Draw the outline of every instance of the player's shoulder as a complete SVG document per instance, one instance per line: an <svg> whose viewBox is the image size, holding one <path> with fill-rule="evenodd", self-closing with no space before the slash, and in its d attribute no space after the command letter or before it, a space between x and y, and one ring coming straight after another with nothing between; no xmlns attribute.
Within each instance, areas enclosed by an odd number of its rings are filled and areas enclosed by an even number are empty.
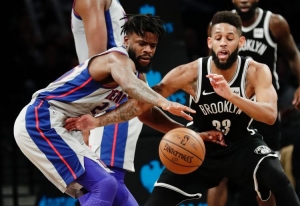
<svg viewBox="0 0 300 206"><path fill-rule="evenodd" d="M126 66L131 66L134 64L132 60L128 57L128 54L125 48L114 47L110 49L98 54L90 58L93 59L97 58L97 62L101 62L101 63L106 65L106 67L117 67L115 68Z"/></svg>
<svg viewBox="0 0 300 206"><path fill-rule="evenodd" d="M195 60L194 60L190 62L183 64L180 65L175 68L175 69L177 72L182 74L187 73L193 72L197 70L198 70L199 65L199 61L198 61L199 59Z"/></svg>
<svg viewBox="0 0 300 206"><path fill-rule="evenodd" d="M252 59L249 59L249 64L247 72L248 75L252 75L256 76L257 75L261 75L263 73L270 73L270 69L266 64L258 62Z"/></svg>
<svg viewBox="0 0 300 206"><path fill-rule="evenodd" d="M279 27L280 28L287 25L287 21L286 20L281 14L273 13L271 11L270 22L270 27L273 28L271 27L276 28L277 26L277 28Z"/></svg>
<svg viewBox="0 0 300 206"><path fill-rule="evenodd" d="M106 55L109 60L113 60L114 61L127 59L130 60L130 58L128 58L128 53L126 49L122 46L118 47L113 47L102 53L105 55Z"/></svg>

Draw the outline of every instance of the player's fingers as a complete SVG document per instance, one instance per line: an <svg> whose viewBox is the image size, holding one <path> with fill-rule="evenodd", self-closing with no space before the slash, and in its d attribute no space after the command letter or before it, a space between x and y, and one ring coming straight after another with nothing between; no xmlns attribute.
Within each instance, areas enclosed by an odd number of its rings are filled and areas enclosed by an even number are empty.
<svg viewBox="0 0 300 206"><path fill-rule="evenodd" d="M73 127L74 123L72 122L68 122L70 123L67 123L63 126L67 129L69 129Z"/></svg>
<svg viewBox="0 0 300 206"><path fill-rule="evenodd" d="M217 74L207 74L206 77L209 78L214 78L212 77L219 75Z"/></svg>
<svg viewBox="0 0 300 206"><path fill-rule="evenodd" d="M219 81L224 79L223 75L218 75L216 74L209 77L210 78L215 81Z"/></svg>
<svg viewBox="0 0 300 206"><path fill-rule="evenodd" d="M196 111L195 110L190 108L191 107L183 106L182 110L186 112L192 113L196 113Z"/></svg>
<svg viewBox="0 0 300 206"><path fill-rule="evenodd" d="M182 111L181 114L181 116L187 120L191 121L192 119L193 121L193 117L192 117L188 114L186 114L186 113Z"/></svg>
<svg viewBox="0 0 300 206"><path fill-rule="evenodd" d="M224 80L221 80L214 83L217 85L227 84L227 81L223 79Z"/></svg>
<svg viewBox="0 0 300 206"><path fill-rule="evenodd" d="M75 121L73 120L77 118L68 118L64 121L67 123Z"/></svg>

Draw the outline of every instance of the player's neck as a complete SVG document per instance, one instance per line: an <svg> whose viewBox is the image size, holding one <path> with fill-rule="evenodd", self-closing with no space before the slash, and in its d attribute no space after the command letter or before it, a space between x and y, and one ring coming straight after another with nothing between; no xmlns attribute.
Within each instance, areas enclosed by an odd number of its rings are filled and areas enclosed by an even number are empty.
<svg viewBox="0 0 300 206"><path fill-rule="evenodd" d="M228 82L233 78L237 70L238 62L238 58L229 69L225 70L220 69L215 65L213 61L212 60L211 68L211 72L215 74L219 74L224 76L225 80Z"/></svg>
<svg viewBox="0 0 300 206"><path fill-rule="evenodd" d="M256 20L258 18L259 12L259 8L257 7L253 16L248 20L243 20L242 18L242 26L244 27L248 27L252 25Z"/></svg>

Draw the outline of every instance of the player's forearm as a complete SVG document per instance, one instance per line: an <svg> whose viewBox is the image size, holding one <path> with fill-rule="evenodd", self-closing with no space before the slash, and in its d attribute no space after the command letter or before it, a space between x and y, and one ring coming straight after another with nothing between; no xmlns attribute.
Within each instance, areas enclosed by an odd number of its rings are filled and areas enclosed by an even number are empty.
<svg viewBox="0 0 300 206"><path fill-rule="evenodd" d="M123 88L126 93L131 97L139 101L144 103L148 103L158 107L165 108L169 105L169 101L159 94L150 88L147 84L142 81L135 81L135 83L130 84L125 88ZM149 109L151 106L152 105L149 105Z"/></svg>
<svg viewBox="0 0 300 206"><path fill-rule="evenodd" d="M118 107L111 111L104 114L96 118L98 127L104 126L110 124L114 124L127 121L143 113L142 107L140 107L137 100L131 99L126 102L122 104Z"/></svg>
<svg viewBox="0 0 300 206"><path fill-rule="evenodd" d="M271 125L275 123L277 116L277 104L272 105L268 103L260 102L255 102L245 98L243 98L235 94L233 94L229 101L232 103L249 116L257 121L258 121Z"/></svg>
<svg viewBox="0 0 300 206"><path fill-rule="evenodd" d="M175 121L165 114L163 111L156 107L153 107L153 108L143 113L143 114L137 117L145 124L154 129L163 133L166 133L171 130L180 127L184 127L183 125Z"/></svg>

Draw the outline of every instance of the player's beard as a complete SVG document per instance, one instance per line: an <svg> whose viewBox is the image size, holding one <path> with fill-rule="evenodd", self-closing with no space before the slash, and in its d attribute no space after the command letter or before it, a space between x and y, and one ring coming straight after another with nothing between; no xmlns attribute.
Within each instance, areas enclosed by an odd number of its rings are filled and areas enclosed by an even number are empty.
<svg viewBox="0 0 300 206"><path fill-rule="evenodd" d="M241 17L242 21L247 21L254 17L256 9L258 5L258 2L254 2L247 12L242 12L240 8L237 5L233 4L233 5L235 9L239 15Z"/></svg>
<svg viewBox="0 0 300 206"><path fill-rule="evenodd" d="M129 47L128 52L130 59L132 59L135 64L136 68L136 70L140 73L146 73L151 69L152 59L150 59L150 61L148 65L147 66L143 66L139 63L139 59L142 57L140 56L137 57L135 52L131 49Z"/></svg>
<svg viewBox="0 0 300 206"><path fill-rule="evenodd" d="M219 60L217 55L216 54L212 49L211 51L212 55L212 59L214 62L217 68L221 70L226 70L230 68L234 63L237 59L239 50L239 47L237 47L235 51L234 49L234 52L229 55L227 61L225 63L221 63Z"/></svg>

